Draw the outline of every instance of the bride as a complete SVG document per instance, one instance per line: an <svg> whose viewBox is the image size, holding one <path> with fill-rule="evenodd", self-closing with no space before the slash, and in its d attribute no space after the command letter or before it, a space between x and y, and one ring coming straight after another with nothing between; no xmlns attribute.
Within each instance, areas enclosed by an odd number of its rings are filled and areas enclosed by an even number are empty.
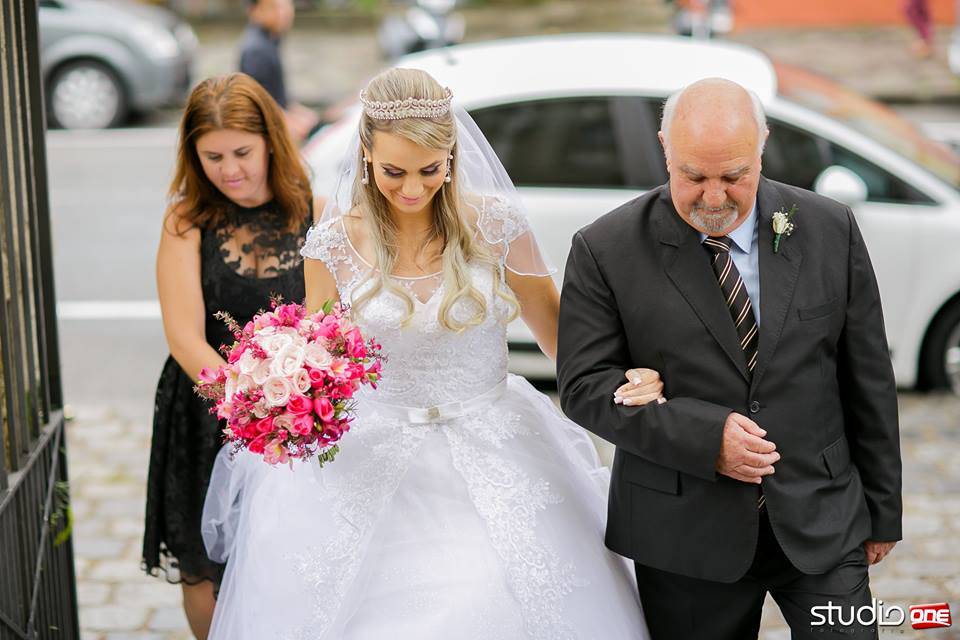
<svg viewBox="0 0 960 640"><path fill-rule="evenodd" d="M587 435L522 378L507 374L506 325L519 314L548 356L555 356L559 297L513 187L485 139L466 113L451 106L451 93L422 71L393 69L372 80L363 93L359 135L345 161L337 188L303 247L308 308L315 310L332 297L349 305L362 330L382 343L387 359L380 388L360 398L356 418L336 460L320 469L316 464L270 467L254 455L219 453L206 503L203 533L212 558L228 561L213 623L212 639L351 639L638 639L648 637L630 567L603 545L607 476ZM611 402L639 404L659 399L662 386L656 372L639 368L625 374L642 380L611 391Z"/></svg>

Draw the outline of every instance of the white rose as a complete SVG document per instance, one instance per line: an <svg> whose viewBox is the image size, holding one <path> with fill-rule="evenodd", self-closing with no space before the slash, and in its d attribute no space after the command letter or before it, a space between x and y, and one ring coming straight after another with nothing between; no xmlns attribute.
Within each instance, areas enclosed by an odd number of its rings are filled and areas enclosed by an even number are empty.
<svg viewBox="0 0 960 640"><path fill-rule="evenodd" d="M290 344L291 344L292 340L290 336L282 333L278 333L273 335L269 335L258 339L258 342L263 349L271 356L276 356L277 353Z"/></svg>
<svg viewBox="0 0 960 640"><path fill-rule="evenodd" d="M277 329L274 325L270 325L261 328L256 331L258 337L264 337L276 334Z"/></svg>
<svg viewBox="0 0 960 640"><path fill-rule="evenodd" d="M293 384L302 395L307 395L311 388L311 383L309 375L305 369L301 369L296 372L292 378Z"/></svg>
<svg viewBox="0 0 960 640"><path fill-rule="evenodd" d="M252 411L255 417L259 419L263 419L269 415L269 408L264 398L262 398L254 404L252 408Z"/></svg>
<svg viewBox="0 0 960 640"><path fill-rule="evenodd" d="M772 221L774 230L776 234L786 234L790 229L790 223L785 213L781 212L775 212Z"/></svg>
<svg viewBox="0 0 960 640"><path fill-rule="evenodd" d="M241 374L250 374L254 370L258 363L258 359L251 350L247 350L240 357L236 364Z"/></svg>
<svg viewBox="0 0 960 640"><path fill-rule="evenodd" d="M328 366L331 362L332 358L328 351L323 346L315 342L307 345L304 350L304 360L306 364L313 368L322 369Z"/></svg>
<svg viewBox="0 0 960 640"><path fill-rule="evenodd" d="M289 414L285 413L275 417L273 420L273 424L275 428L280 429L284 429L293 434L293 422L292 418Z"/></svg>
<svg viewBox="0 0 960 640"><path fill-rule="evenodd" d="M256 384L253 378L249 375L243 373L238 376L237 381L237 391L243 393L247 392L253 388Z"/></svg>
<svg viewBox="0 0 960 640"><path fill-rule="evenodd" d="M292 390L290 383L285 377L277 376L270 376L263 385L264 398L268 406L273 407L285 406L289 400Z"/></svg>
<svg viewBox="0 0 960 640"><path fill-rule="evenodd" d="M302 349L291 343L285 347L275 355L271 369L272 375L291 377L303 366L304 360L304 353Z"/></svg>
<svg viewBox="0 0 960 640"><path fill-rule="evenodd" d="M255 383L261 386L270 377L273 360L274 359L269 357L258 361L256 368L252 371L251 375Z"/></svg>

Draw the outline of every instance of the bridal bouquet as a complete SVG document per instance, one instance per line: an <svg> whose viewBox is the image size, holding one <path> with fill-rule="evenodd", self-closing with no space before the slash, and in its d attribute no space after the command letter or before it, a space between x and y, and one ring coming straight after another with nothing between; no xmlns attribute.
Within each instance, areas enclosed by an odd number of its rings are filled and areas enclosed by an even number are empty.
<svg viewBox="0 0 960 640"><path fill-rule="evenodd" d="M328 302L321 311L310 315L300 304L283 304L275 298L270 312L262 312L242 327L227 313L216 314L227 324L236 339L233 345L220 347L228 362L216 370L202 369L196 390L201 396L215 402L210 411L227 422L223 433L239 452L244 448L263 457L268 464L285 463L316 456L320 465L332 461L339 450L338 441L348 429L355 408L353 397L362 385L370 384L374 389L381 375L381 346L371 339L365 339L338 303Z"/></svg>

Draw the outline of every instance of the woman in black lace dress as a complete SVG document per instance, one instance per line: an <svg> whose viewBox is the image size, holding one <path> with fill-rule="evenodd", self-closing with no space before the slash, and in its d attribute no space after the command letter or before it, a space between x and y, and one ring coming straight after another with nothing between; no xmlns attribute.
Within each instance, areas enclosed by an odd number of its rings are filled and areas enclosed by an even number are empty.
<svg viewBox="0 0 960 640"><path fill-rule="evenodd" d="M170 191L171 206L166 213L157 258L157 281L165 332L171 355L165 364L157 389L149 475L142 567L153 576L163 571L168 580L182 585L184 609L194 635L202 640L207 635L223 567L208 560L201 537L200 518L212 466L222 443L220 424L193 390L201 368L224 364L218 348L234 340L214 313L225 310L242 324L268 305L273 293L289 301L302 301L305 292L299 250L314 211L309 183L298 154L287 135L283 115L271 97L248 75L235 74L203 81L191 94L181 123L176 172Z"/></svg>

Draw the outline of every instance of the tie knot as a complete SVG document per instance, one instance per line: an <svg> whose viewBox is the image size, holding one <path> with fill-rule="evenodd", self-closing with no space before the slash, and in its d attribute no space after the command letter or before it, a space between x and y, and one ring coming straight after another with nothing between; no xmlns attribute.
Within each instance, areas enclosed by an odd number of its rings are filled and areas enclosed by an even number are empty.
<svg viewBox="0 0 960 640"><path fill-rule="evenodd" d="M720 254L729 252L731 250L732 240L727 236L716 238L708 237L703 241L703 245L715 256Z"/></svg>

